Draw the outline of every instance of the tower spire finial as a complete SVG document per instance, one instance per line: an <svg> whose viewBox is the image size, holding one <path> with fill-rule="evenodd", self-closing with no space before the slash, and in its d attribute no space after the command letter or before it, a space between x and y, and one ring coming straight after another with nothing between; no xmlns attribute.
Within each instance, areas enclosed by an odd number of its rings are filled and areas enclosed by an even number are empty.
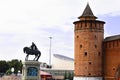
<svg viewBox="0 0 120 80"><path fill-rule="evenodd" d="M83 12L83 14L78 18L80 19L82 17L91 17L98 18L96 17L95 17L89 5L89 2L87 2L87 5Z"/></svg>
<svg viewBox="0 0 120 80"><path fill-rule="evenodd" d="M94 16L94 15L89 5L89 3L87 3L87 5L82 15L83 16Z"/></svg>
<svg viewBox="0 0 120 80"><path fill-rule="evenodd" d="M87 2L87 5L89 5L89 2Z"/></svg>

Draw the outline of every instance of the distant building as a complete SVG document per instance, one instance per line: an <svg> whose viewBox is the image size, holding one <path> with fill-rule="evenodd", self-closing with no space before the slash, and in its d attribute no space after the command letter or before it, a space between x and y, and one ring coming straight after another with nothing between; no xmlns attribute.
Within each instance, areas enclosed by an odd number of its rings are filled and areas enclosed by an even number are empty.
<svg viewBox="0 0 120 80"><path fill-rule="evenodd" d="M53 57L53 62L52 69L66 70L74 70L74 59L61 55L57 54L54 54Z"/></svg>
<svg viewBox="0 0 120 80"><path fill-rule="evenodd" d="M120 78L120 35L111 36L104 39L104 26L105 22L104 21L96 20L97 18L93 13L88 3L83 13L80 17L77 18L81 20L79 20L74 22L75 27L74 28L74 41L75 39L74 48L75 46L74 53L75 51L74 56L75 61L74 64L74 80L103 80L101 79L110 80L115 80L113 79L119 80Z"/></svg>
<svg viewBox="0 0 120 80"><path fill-rule="evenodd" d="M51 74L53 79L58 80L64 80L66 77L66 79L70 79L71 77L71 80L72 80L72 79L74 75L74 59L73 59L69 57L58 54L54 54L53 57L53 58L52 62L53 60L52 64L52 68L47 68L46 65L48 64L42 64L41 67L42 65L41 70L47 72Z"/></svg>

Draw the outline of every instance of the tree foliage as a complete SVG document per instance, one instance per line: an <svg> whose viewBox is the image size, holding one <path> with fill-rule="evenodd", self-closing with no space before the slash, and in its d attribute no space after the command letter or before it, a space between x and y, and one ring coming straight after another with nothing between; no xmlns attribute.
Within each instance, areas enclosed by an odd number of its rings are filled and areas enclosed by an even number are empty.
<svg viewBox="0 0 120 80"><path fill-rule="evenodd" d="M9 66L7 62L5 61L0 61L0 73L5 73L9 68Z"/></svg>
<svg viewBox="0 0 120 80"><path fill-rule="evenodd" d="M0 61L0 73L4 73L11 74L11 68L14 68L14 73L17 74L19 69L22 73L22 61L20 60L14 59L10 61Z"/></svg>

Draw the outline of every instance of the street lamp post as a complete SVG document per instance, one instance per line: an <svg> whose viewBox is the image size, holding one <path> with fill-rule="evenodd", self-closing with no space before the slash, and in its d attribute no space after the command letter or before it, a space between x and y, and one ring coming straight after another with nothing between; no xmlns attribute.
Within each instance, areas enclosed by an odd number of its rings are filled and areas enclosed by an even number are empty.
<svg viewBox="0 0 120 80"><path fill-rule="evenodd" d="M50 45L49 52L49 66L51 66L51 46L52 40L51 42L52 37L49 37L50 41Z"/></svg>

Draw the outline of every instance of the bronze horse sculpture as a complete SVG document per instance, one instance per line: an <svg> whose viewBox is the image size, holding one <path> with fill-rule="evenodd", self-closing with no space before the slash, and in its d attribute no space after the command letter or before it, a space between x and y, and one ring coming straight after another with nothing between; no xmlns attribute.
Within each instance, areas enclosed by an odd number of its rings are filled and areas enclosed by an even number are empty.
<svg viewBox="0 0 120 80"><path fill-rule="evenodd" d="M23 48L23 52L27 54L25 59L27 62L29 55L35 55L35 58L32 60L37 61L38 61L39 57L41 56L41 52L39 51L34 43L33 42L31 48L29 47L25 47Z"/></svg>

